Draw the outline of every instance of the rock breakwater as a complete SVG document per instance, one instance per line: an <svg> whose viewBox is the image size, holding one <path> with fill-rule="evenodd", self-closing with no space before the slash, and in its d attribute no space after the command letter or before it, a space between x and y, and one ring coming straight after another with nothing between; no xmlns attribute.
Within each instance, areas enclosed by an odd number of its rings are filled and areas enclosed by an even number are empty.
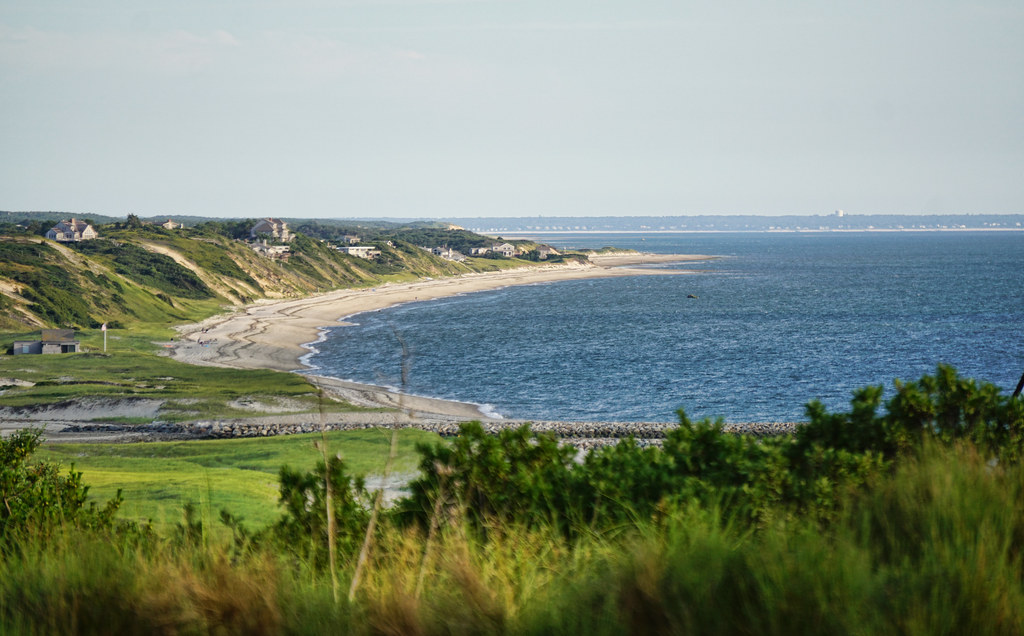
<svg viewBox="0 0 1024 636"><path fill-rule="evenodd" d="M69 433L110 433L142 434L154 439L218 439L264 437L319 432L323 430L356 430L389 427L378 419L358 421L320 423L315 421L278 423L240 419L187 422L154 422L148 425L93 424L68 424L62 431ZM528 423L535 433L552 433L565 443L582 448L590 448L608 445L630 437L641 445L660 445L668 432L676 428L675 424L640 422L592 422L485 420L480 422L487 433L496 434L504 429L515 428ZM800 426L796 423L744 423L740 424L725 424L722 429L730 433L751 435L762 437L791 434ZM414 420L395 425L405 428L413 428L436 433L444 437L458 436L460 422L448 419Z"/></svg>

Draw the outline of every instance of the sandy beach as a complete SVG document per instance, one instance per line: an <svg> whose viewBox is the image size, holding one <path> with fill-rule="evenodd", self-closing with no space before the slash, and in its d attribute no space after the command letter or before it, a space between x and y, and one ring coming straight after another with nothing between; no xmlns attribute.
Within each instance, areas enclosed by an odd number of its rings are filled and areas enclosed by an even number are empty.
<svg viewBox="0 0 1024 636"><path fill-rule="evenodd" d="M589 264L550 265L384 285L372 288L338 290L315 296L291 300L262 301L179 329L180 335L169 349L169 355L189 364L296 371L305 369L300 358L310 351L304 345L314 342L323 328L341 325L344 317L401 304L505 287L590 278L647 275L682 275L696 273L692 270L641 267L648 264L696 262L714 258L706 255L634 254L595 255ZM474 405L398 394L375 386L346 382L331 378L314 378L328 391L338 397L362 406L383 406L406 409L420 414L467 419L486 418Z"/></svg>

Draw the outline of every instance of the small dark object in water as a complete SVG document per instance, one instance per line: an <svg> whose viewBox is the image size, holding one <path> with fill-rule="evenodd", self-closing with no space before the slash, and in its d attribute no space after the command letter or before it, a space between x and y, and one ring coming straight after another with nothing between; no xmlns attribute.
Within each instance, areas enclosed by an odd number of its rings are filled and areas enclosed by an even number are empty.
<svg viewBox="0 0 1024 636"><path fill-rule="evenodd" d="M689 299L698 299L698 296L691 294L690 294L686 297Z"/></svg>

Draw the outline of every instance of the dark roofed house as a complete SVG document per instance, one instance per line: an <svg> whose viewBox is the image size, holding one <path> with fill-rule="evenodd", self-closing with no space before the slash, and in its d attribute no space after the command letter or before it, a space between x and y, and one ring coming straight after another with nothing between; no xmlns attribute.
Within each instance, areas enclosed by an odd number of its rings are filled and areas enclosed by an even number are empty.
<svg viewBox="0 0 1024 636"><path fill-rule="evenodd" d="M75 337L75 331L71 329L42 329L41 334L41 339L34 341L14 341L13 351L14 355L27 354L74 353L80 352L80 342Z"/></svg>
<svg viewBox="0 0 1024 636"><path fill-rule="evenodd" d="M84 240L89 240L97 238L98 234L92 226L84 221L73 218L69 220L63 220L59 222L47 232L46 238L60 242L74 242Z"/></svg>

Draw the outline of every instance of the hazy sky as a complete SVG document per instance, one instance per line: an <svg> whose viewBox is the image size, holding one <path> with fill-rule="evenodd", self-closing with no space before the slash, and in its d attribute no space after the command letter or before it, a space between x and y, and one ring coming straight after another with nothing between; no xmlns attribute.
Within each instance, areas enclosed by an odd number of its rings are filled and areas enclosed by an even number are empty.
<svg viewBox="0 0 1024 636"><path fill-rule="evenodd" d="M1024 212L1024 3L1018 1L709 2L634 0L217 1L1 0L0 16L0 209L233 216L424 217L749 213L918 212Z"/></svg>

